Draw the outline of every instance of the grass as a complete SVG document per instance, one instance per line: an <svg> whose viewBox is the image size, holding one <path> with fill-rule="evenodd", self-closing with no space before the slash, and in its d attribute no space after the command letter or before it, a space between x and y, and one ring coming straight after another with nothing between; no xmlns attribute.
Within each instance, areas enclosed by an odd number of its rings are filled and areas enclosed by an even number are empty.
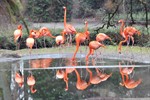
<svg viewBox="0 0 150 100"><path fill-rule="evenodd" d="M74 46L70 47L66 47L62 48L58 47L46 48L36 49L32 49L32 54L45 54L60 53L71 53L73 54L76 48L77 47ZM128 50L134 53L141 54L141 53L147 55L145 54L149 54L150 48L144 47L135 46L131 47L132 46L126 47L128 46L122 46L122 52L127 52L127 50ZM15 51L2 49L0 50L0 54L17 54L21 56L28 55L29 55L29 49L13 50ZM96 51L101 51L107 54L107 53L111 53L116 54L118 53L117 49L118 51L118 46L114 46L111 45L107 46L105 47L107 48L101 48ZM79 49L78 53L80 53L80 51L83 51L83 53L87 54L89 50L88 51L88 47L86 48L85 46L81 46Z"/></svg>

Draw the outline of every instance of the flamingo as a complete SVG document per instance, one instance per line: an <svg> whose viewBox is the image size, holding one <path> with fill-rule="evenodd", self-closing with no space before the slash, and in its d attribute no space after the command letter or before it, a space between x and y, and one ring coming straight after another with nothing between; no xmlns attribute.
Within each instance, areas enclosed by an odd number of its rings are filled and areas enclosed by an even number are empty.
<svg viewBox="0 0 150 100"><path fill-rule="evenodd" d="M71 34L73 34L77 33L75 28L70 24L67 24L66 21L66 17L67 9L64 5L63 10L64 8L64 29L62 34L64 35L69 34L70 38L70 42L72 42L72 39Z"/></svg>
<svg viewBox="0 0 150 100"><path fill-rule="evenodd" d="M14 31L14 41L18 46L15 47L18 49L20 48L20 42L22 35L22 25L18 25L17 29Z"/></svg>
<svg viewBox="0 0 150 100"><path fill-rule="evenodd" d="M90 83L93 84L98 84L103 81L101 79L98 75L94 75L94 77L92 71L88 68L85 69L89 72L90 76L89 82L88 84L90 84Z"/></svg>
<svg viewBox="0 0 150 100"><path fill-rule="evenodd" d="M15 81L18 83L19 87L23 87L22 86L24 82L24 78L21 72L19 71L20 72L16 72L15 75Z"/></svg>
<svg viewBox="0 0 150 100"><path fill-rule="evenodd" d="M31 93L34 93L38 90L34 89L35 82L36 83L34 76L31 74L27 77L27 83L30 87Z"/></svg>
<svg viewBox="0 0 150 100"><path fill-rule="evenodd" d="M26 40L26 45L29 49L30 47L30 51L29 51L31 55L31 51L35 41L34 38L37 36L38 32L39 31L34 30L30 30L30 34L28 38Z"/></svg>
<svg viewBox="0 0 150 100"><path fill-rule="evenodd" d="M57 38L51 34L50 30L46 27L42 27L41 29L40 27L39 33L37 37L38 38L44 36L48 36L52 38Z"/></svg>
<svg viewBox="0 0 150 100"><path fill-rule="evenodd" d="M77 76L77 80L76 87L78 90L85 90L89 85L86 81L82 80L77 70L75 69L74 69Z"/></svg>
<svg viewBox="0 0 150 100"><path fill-rule="evenodd" d="M96 50L100 47L104 47L105 49L105 45L102 44L97 41L91 41L89 44L89 52L86 57L86 61L88 61L88 57L92 54L93 55L94 50Z"/></svg>
<svg viewBox="0 0 150 100"><path fill-rule="evenodd" d="M132 79L129 79L129 78L128 74L124 74L122 72L120 68L120 73L122 77L123 82L124 83L119 85L125 86L127 89L133 89L137 87L142 81L143 80L139 79L136 81ZM126 79L125 81L124 76L125 75Z"/></svg>
<svg viewBox="0 0 150 100"><path fill-rule="evenodd" d="M44 45L46 48L45 40L45 36L47 36L53 38L57 38L51 34L50 30L46 27L43 27L39 29L39 33L37 37L38 38L42 37L43 35L44 37Z"/></svg>
<svg viewBox="0 0 150 100"><path fill-rule="evenodd" d="M85 21L85 32L83 33L77 33L75 37L76 45L76 49L72 58L72 60L74 60L78 51L80 44L83 43L87 38L89 41L89 34L90 34L87 28L88 27L88 23L89 22Z"/></svg>
<svg viewBox="0 0 150 100"><path fill-rule="evenodd" d="M134 43L134 39L133 35L136 34L140 35L141 34L140 31L139 31L135 28L130 26L125 28L124 27L124 19L123 21L122 19L117 22L121 23L120 32L121 36L126 39L122 41L120 41L118 49L118 51L121 55L121 50L122 44L128 41L130 37L132 41L132 46Z"/></svg>
<svg viewBox="0 0 150 100"><path fill-rule="evenodd" d="M109 39L111 42L112 40L110 37L103 33L100 33L96 35L96 41L101 42L102 42L107 39Z"/></svg>

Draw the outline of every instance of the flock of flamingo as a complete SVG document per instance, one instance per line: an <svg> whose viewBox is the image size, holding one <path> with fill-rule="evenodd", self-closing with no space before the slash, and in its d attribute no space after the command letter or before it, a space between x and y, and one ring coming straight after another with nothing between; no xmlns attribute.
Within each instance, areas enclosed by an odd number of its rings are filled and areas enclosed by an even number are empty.
<svg viewBox="0 0 150 100"><path fill-rule="evenodd" d="M45 36L51 37L51 38L55 39L55 41L57 45L61 45L65 44L65 41L69 39L70 44L72 41L72 37L73 33L75 35L76 49L73 56L71 60L72 62L71 66L75 66L77 65L76 60L76 55L79 49L80 44L84 42L90 38L90 33L88 30L88 23L89 22L85 21L85 31L81 33L76 31L76 30L72 25L68 24L67 25L66 18L67 8L65 7L63 7L64 11L64 28L61 33L61 34L57 36L53 36L50 31L47 27L43 27L38 30L33 30L35 29L30 30L30 32L29 36L26 40L26 45L29 49L30 47L30 55L33 46L35 42L35 39ZM85 80L82 80L76 68L66 68L65 70L61 69L56 71L56 77L62 79L66 82L66 89L64 90L68 90L68 74L73 72L74 70L77 76L77 81L76 86L78 90L83 90L87 88L90 84L98 84L102 82L102 81L106 81L112 74L113 73L107 74L103 73L102 74L100 70L96 68L96 75L93 75L92 71L88 68L86 68L86 69L90 76L88 84ZM140 35L140 31L139 31L135 28L130 26L126 27L125 28L124 20L120 20L117 22L121 23L120 34L124 39L125 40L120 41L118 48L118 52L121 53L122 44L127 42L127 44L128 46L131 38L132 41L132 46L134 43L134 39L133 35L136 34ZM119 64L120 68L120 72L122 79L123 82L119 84L122 86L124 86L129 89L132 89L136 87L141 83L141 79L140 79L136 81L130 78L129 77L129 73L130 75L133 71L134 67L130 68L126 67L127 68L122 68L120 62ZM113 40L107 35L103 33L99 33L96 37L96 40L90 41L88 47L89 47L89 51L85 59L87 63L89 59L89 56L94 54L94 51L101 47L107 47L102 43L107 39L111 41ZM17 31L16 29L14 32L14 40L17 45L16 47L19 49L20 47L20 42L22 35L22 25L18 25ZM35 82L36 82L34 77L32 74L28 74L30 75L27 78L27 83L30 87L31 92L34 93L36 92L36 89L34 89ZM15 79L15 80L19 85L17 86L21 87L24 82L24 77L20 72L16 72ZM35 66L39 66L38 62ZM69 36L69 38L67 37L66 39L66 36ZM88 66L88 62L86 65Z"/></svg>

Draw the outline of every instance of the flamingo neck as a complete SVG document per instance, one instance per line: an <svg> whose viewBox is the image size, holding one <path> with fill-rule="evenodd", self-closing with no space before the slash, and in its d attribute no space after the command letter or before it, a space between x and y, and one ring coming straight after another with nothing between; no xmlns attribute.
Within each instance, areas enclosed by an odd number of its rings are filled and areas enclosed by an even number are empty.
<svg viewBox="0 0 150 100"><path fill-rule="evenodd" d="M120 31L121 36L123 34L124 24L124 20L121 24Z"/></svg>
<svg viewBox="0 0 150 100"><path fill-rule="evenodd" d="M81 83L81 79L79 74L77 70L75 68L75 72L77 76L77 83Z"/></svg>
<svg viewBox="0 0 150 100"><path fill-rule="evenodd" d="M66 9L64 9L64 26L66 26Z"/></svg>
<svg viewBox="0 0 150 100"><path fill-rule="evenodd" d="M89 31L88 30L88 23L86 23L85 28L85 32Z"/></svg>
<svg viewBox="0 0 150 100"><path fill-rule="evenodd" d="M93 75L91 70L88 68L85 69L89 72L90 76L90 80L91 80Z"/></svg>

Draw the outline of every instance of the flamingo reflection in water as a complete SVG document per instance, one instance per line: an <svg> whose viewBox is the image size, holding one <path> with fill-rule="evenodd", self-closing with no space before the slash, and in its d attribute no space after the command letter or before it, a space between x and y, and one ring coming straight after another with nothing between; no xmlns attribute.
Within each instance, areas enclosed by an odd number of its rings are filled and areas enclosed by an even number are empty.
<svg viewBox="0 0 150 100"><path fill-rule="evenodd" d="M34 76L30 73L28 77L27 78L27 84L29 85L31 92L31 93L35 93L37 91L34 87L34 86L36 82Z"/></svg>
<svg viewBox="0 0 150 100"><path fill-rule="evenodd" d="M29 62L32 68L46 68L50 67L50 66L52 62L52 58L44 58L40 59L36 59L32 60Z"/></svg>
<svg viewBox="0 0 150 100"><path fill-rule="evenodd" d="M101 73L98 68L94 68L96 69L96 72L97 74L93 76L93 75L92 71L88 68L87 68L85 69L89 72L90 76L89 83L94 84L98 84L102 82L102 81L106 81L111 75L112 77L112 73L109 74ZM92 59L92 63L94 67L95 65L95 59ZM86 61L86 66L88 67L88 61Z"/></svg>
<svg viewBox="0 0 150 100"><path fill-rule="evenodd" d="M20 71L19 71L15 73L15 80L17 84L18 82L19 87L23 87L22 86L24 82L24 77Z"/></svg>
<svg viewBox="0 0 150 100"><path fill-rule="evenodd" d="M66 84L66 87L65 89L67 92L68 88L68 74L72 73L75 69L76 68L67 68L65 69L64 80ZM67 66L73 66L71 67L77 66L77 64L76 60L72 61L71 59L68 59L66 65Z"/></svg>
<svg viewBox="0 0 150 100"><path fill-rule="evenodd" d="M75 71L77 77L76 88L79 90L85 90L90 84L86 82L86 81L81 79L80 75L77 70L76 68Z"/></svg>
<svg viewBox="0 0 150 100"><path fill-rule="evenodd" d="M68 74L72 73L74 70L74 68L67 68L64 70L65 69L61 69L57 70L56 75L57 78L62 79L63 79L66 84L66 88L65 89L67 92L68 88ZM76 64L76 62L71 60L72 59L67 59L66 67L67 66L75 66Z"/></svg>
<svg viewBox="0 0 150 100"><path fill-rule="evenodd" d="M133 69L134 68L126 69L128 68L123 68L119 67L120 72L122 79L123 82L119 84L122 86L124 86L129 89L133 89L139 85L142 81L143 80L139 79L136 81L132 79L130 79L128 75L132 73ZM120 67L120 62L119 65Z"/></svg>

